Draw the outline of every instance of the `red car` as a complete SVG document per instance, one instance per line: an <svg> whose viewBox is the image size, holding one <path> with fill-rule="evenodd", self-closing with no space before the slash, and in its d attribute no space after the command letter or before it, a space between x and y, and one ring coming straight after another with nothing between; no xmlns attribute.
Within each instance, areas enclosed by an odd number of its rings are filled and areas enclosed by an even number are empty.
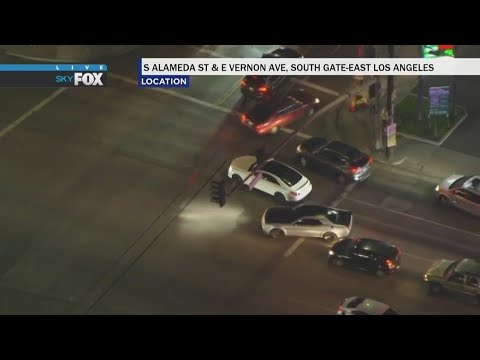
<svg viewBox="0 0 480 360"><path fill-rule="evenodd" d="M301 118L311 115L316 109L319 103L319 99L301 89L295 91L280 99L275 99L257 104L249 111L240 115L242 124L246 126L260 135L269 134L275 134L279 128L286 126Z"/></svg>

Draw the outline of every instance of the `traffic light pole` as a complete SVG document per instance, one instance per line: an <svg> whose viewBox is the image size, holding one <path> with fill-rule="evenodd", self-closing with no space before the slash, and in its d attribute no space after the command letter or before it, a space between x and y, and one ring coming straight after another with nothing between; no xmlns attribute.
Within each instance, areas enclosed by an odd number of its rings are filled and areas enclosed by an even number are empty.
<svg viewBox="0 0 480 360"><path fill-rule="evenodd" d="M387 109L388 115L387 126L394 125L394 106L392 96L393 98L394 84L394 76L390 74L387 78ZM394 146L388 146L388 138L389 134L385 128L386 140L386 155L389 159L393 154ZM394 45L388 45L389 55L392 58L394 58Z"/></svg>

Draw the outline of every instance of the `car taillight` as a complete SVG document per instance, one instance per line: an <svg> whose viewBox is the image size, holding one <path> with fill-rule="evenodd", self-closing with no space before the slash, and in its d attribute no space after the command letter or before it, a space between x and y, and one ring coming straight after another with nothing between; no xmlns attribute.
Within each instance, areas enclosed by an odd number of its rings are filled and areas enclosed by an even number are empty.
<svg viewBox="0 0 480 360"><path fill-rule="evenodd" d="M350 170L352 174L357 174L355 173L359 172L360 168L358 167L352 166L350 169Z"/></svg>
<svg viewBox="0 0 480 360"><path fill-rule="evenodd" d="M247 85L247 82L244 78L241 82L241 86L243 87Z"/></svg>
<svg viewBox="0 0 480 360"><path fill-rule="evenodd" d="M369 157L368 160L368 164L371 164L373 162L373 158L371 157Z"/></svg>
<svg viewBox="0 0 480 360"><path fill-rule="evenodd" d="M390 269L393 269L395 266L392 260L388 259L385 262L386 266Z"/></svg>
<svg viewBox="0 0 480 360"><path fill-rule="evenodd" d="M290 195L295 196L301 195L300 194L300 193L292 191L291 190Z"/></svg>
<svg viewBox="0 0 480 360"><path fill-rule="evenodd" d="M268 91L268 87L266 86L262 86L258 88L258 91L261 93L267 93Z"/></svg>
<svg viewBox="0 0 480 360"><path fill-rule="evenodd" d="M244 113L243 115L242 113L241 118L242 123L246 123L247 119L246 115Z"/></svg>

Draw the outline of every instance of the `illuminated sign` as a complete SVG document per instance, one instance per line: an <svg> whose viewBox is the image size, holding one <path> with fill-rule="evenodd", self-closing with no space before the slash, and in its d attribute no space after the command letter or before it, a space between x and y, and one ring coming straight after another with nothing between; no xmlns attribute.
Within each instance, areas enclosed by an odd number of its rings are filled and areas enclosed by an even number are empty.
<svg viewBox="0 0 480 360"><path fill-rule="evenodd" d="M448 57L453 57L455 56L454 51L454 45L423 45L423 57L426 58Z"/></svg>

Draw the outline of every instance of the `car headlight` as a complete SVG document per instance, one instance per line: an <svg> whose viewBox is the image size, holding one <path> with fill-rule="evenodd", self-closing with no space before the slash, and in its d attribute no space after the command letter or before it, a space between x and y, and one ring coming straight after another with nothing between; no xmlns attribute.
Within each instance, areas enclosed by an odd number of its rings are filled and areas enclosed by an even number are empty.
<svg viewBox="0 0 480 360"><path fill-rule="evenodd" d="M435 188L435 191L438 192L440 188L440 187L438 184Z"/></svg>
<svg viewBox="0 0 480 360"><path fill-rule="evenodd" d="M424 281L428 281L429 279L428 275L426 273L424 276Z"/></svg>
<svg viewBox="0 0 480 360"><path fill-rule="evenodd" d="M331 256L335 254L333 250L329 250L328 254Z"/></svg>
<svg viewBox="0 0 480 360"><path fill-rule="evenodd" d="M298 153L302 152L302 148L301 145L299 145L296 150L297 154Z"/></svg>
<svg viewBox="0 0 480 360"><path fill-rule="evenodd" d="M320 103L320 100L318 98L315 98L315 103L318 103L316 104Z"/></svg>

